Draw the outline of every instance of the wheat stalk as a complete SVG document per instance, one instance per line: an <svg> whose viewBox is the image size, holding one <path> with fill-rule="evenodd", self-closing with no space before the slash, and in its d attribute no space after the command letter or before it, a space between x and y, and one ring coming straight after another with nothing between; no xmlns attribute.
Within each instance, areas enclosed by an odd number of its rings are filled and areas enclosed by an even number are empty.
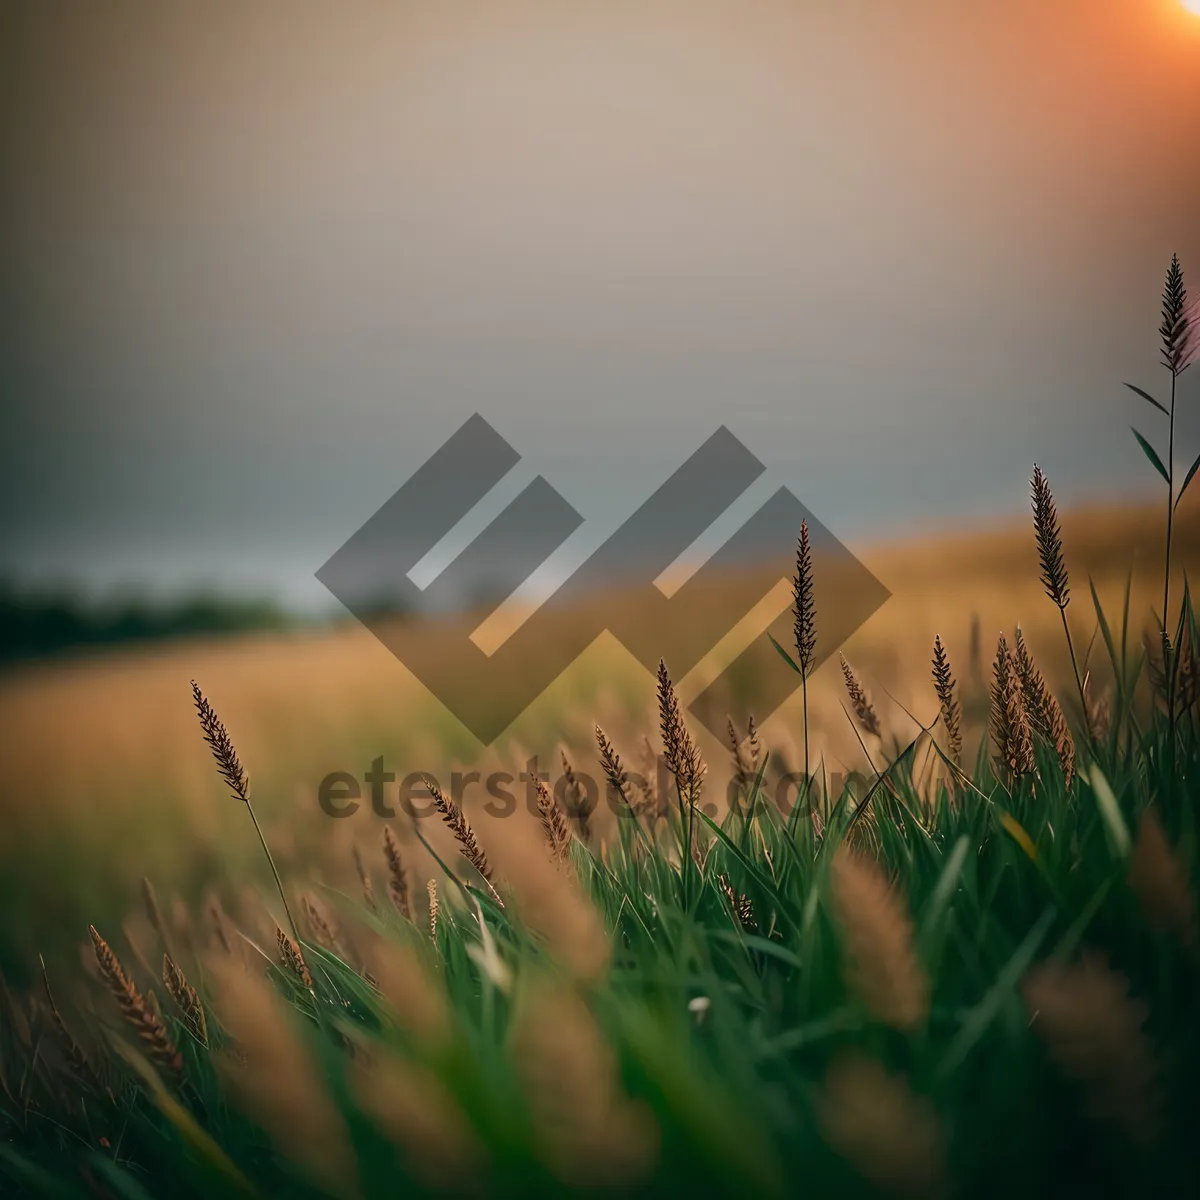
<svg viewBox="0 0 1200 1200"><path fill-rule="evenodd" d="M804 765L806 782L810 776L807 684L815 665L816 629L816 615L814 597L814 576L807 520L802 520L800 536L797 545L797 562L793 588L794 638L801 677L802 701L802 719L805 761Z"/></svg>
<svg viewBox="0 0 1200 1200"><path fill-rule="evenodd" d="M411 920L411 912L407 874L403 866L397 842L390 828L385 826L383 837L384 853L388 868L388 892L394 906L403 918Z"/></svg>
<svg viewBox="0 0 1200 1200"><path fill-rule="evenodd" d="M101 976L127 1024L134 1030L142 1046L153 1061L179 1079L183 1079L183 1059L178 1049L172 1041L163 1022L126 974L114 952L93 925L88 928Z"/></svg>
<svg viewBox="0 0 1200 1200"><path fill-rule="evenodd" d="M461 854L476 870L484 881L490 893L499 905L504 906L494 886L490 865L470 825L457 805L441 791L440 787L429 776L423 776L424 780L436 807L443 820L450 829L459 845Z"/></svg>
<svg viewBox="0 0 1200 1200"><path fill-rule="evenodd" d="M255 815L250 800L250 781L237 755L228 731L195 681L191 680L193 699L205 741L210 747L220 775L230 787L234 797L242 801L245 805L276 883L285 914L295 939L299 943L299 929L291 912L282 882L264 835Z"/></svg>
<svg viewBox="0 0 1200 1200"><path fill-rule="evenodd" d="M177 1006L189 1031L203 1046L208 1047L207 1024L204 1009L197 992L192 986L181 969L167 952L163 955L162 977L165 988Z"/></svg>
<svg viewBox="0 0 1200 1200"><path fill-rule="evenodd" d="M846 688L855 715L862 729L867 733L878 737L882 736L881 726L876 712L862 684L843 655L839 654L840 661Z"/></svg>
<svg viewBox="0 0 1200 1200"><path fill-rule="evenodd" d="M327 951L344 960L346 954L336 931L323 908L311 894L305 894L302 898L302 907L310 930L317 945Z"/></svg>
<svg viewBox="0 0 1200 1200"><path fill-rule="evenodd" d="M1019 625L1015 633L1015 669L1020 681L1025 709L1032 727L1054 747L1064 779L1065 786L1069 788L1074 777L1076 754L1074 741L1061 706L1047 685L1026 644Z"/></svg>
<svg viewBox="0 0 1200 1200"><path fill-rule="evenodd" d="M1039 557L1040 575L1044 590L1059 610L1077 687L1083 704L1083 685L1079 671L1073 642L1066 616L1066 610L1070 600L1069 578L1064 556L1060 523L1049 482L1035 463L1031 484L1031 500L1034 518L1035 540Z"/></svg>
<svg viewBox="0 0 1200 1200"><path fill-rule="evenodd" d="M1009 787L1014 787L1035 768L1032 735L1019 675L1005 636L1001 633L998 640L997 656L994 665L991 704L991 718L992 734L997 750L997 761Z"/></svg>
<svg viewBox="0 0 1200 1200"><path fill-rule="evenodd" d="M628 789L628 777L619 755L603 729L597 724L594 731L603 771L610 788L624 804L632 810Z"/></svg>
<svg viewBox="0 0 1200 1200"><path fill-rule="evenodd" d="M934 687L939 701L940 713L947 735L949 757L955 766L961 765L962 736L961 727L961 709L957 696L957 687L945 649L939 636L935 636L932 664Z"/></svg>
<svg viewBox="0 0 1200 1200"><path fill-rule="evenodd" d="M672 681L664 661L660 659L657 675L657 692L660 730L667 767L676 780L681 800L690 805L694 804L699 794L706 770L702 757L685 724Z"/></svg>
<svg viewBox="0 0 1200 1200"><path fill-rule="evenodd" d="M565 818L553 795L542 780L534 774L533 779L536 792L536 805L540 823L555 860L560 865L565 865L569 860L571 833Z"/></svg>
<svg viewBox="0 0 1200 1200"><path fill-rule="evenodd" d="M564 796L564 804L568 818L577 821L579 836L586 843L590 837L590 809L587 803L586 792L564 750L560 750L560 755L565 783Z"/></svg>
<svg viewBox="0 0 1200 1200"><path fill-rule="evenodd" d="M277 926L276 935L280 958L283 965L305 988L311 991L313 987L312 977L298 942L294 941L282 928Z"/></svg>

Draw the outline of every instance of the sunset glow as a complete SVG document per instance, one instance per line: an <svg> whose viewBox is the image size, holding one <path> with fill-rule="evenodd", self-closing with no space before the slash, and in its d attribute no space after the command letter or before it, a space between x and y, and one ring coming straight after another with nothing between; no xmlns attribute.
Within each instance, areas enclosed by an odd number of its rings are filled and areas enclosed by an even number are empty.
<svg viewBox="0 0 1200 1200"><path fill-rule="evenodd" d="M1183 8L1192 14L1200 15L1200 0L1180 0Z"/></svg>

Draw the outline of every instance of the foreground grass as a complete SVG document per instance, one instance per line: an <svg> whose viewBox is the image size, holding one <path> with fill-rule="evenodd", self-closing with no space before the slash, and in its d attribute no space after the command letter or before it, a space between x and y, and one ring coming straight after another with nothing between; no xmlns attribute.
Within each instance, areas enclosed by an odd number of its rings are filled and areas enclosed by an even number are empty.
<svg viewBox="0 0 1200 1200"><path fill-rule="evenodd" d="M874 783L785 816L757 792L770 748L741 746L745 802L718 825L691 803L695 783L672 741L668 702L667 759L676 766L676 805L633 793L617 838L597 855L578 839L537 841L498 828L483 852L496 892L464 856L446 865L434 919L400 864L368 902L331 893L309 900L298 955L285 933L253 944L228 925L202 936L157 921L183 976L154 982L136 962L114 967L99 933L101 977L93 1008L9 997L2 1026L0 1171L12 1184L38 1195L391 1194L402 1187L535 1194L575 1186L784 1195L801 1181L819 1191L1060 1190L1179 1191L1196 1178L1200 1155L1191 1126L1200 1077L1194 872L1197 756L1194 705L1168 716L1132 706L1093 743L1080 735L1071 785L1049 740L1035 737L1036 766L1014 779L981 756L972 780L947 768L935 789L915 776L916 745L903 747Z"/></svg>

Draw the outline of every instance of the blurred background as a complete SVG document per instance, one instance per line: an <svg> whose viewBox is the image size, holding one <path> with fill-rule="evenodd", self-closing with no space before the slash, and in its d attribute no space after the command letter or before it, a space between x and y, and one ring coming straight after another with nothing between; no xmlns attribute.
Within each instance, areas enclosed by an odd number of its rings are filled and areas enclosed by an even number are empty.
<svg viewBox="0 0 1200 1200"><path fill-rule="evenodd" d="M314 572L473 412L479 411L523 456L489 512L540 472L586 519L538 574L530 595L545 595L723 422L767 465L763 496L785 485L870 567L894 596L846 647L879 698L924 705L929 640L940 631L965 677L1018 619L1049 664L1059 663L1057 612L1038 592L1026 493L1036 459L1066 511L1079 640L1096 634L1086 578L1118 609L1129 577L1137 630L1149 619L1165 499L1128 426L1165 445L1165 421L1121 383L1162 390L1156 330L1161 279L1172 254L1200 272L1200 19L1176 0L862 0L729 3L406 3L210 5L195 9L7 3L0 7L0 454L0 782L2 899L28 915L0 929L5 955L84 931L88 913L125 900L142 873L185 895L236 887L254 848L212 774L189 708L188 679L199 678L236 737L282 853L344 861L349 839L374 844L381 822L329 822L315 807L316 782L331 769L362 773L377 754L430 769L479 757L481 747L324 591ZM582 754L597 715L634 743L651 680L604 638L515 724L495 753ZM840 709L836 663L820 673L817 723L833 768L857 751ZM1183 471L1200 447L1200 373L1182 378L1176 441ZM1180 508L1181 566L1197 554L1195 505ZM787 746L788 712L780 711L766 740Z"/></svg>

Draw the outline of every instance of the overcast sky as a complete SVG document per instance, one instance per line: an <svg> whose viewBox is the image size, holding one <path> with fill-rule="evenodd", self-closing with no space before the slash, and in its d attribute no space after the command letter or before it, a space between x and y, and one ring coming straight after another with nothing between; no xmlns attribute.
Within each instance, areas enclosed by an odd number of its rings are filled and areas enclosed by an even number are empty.
<svg viewBox="0 0 1200 1200"><path fill-rule="evenodd" d="M479 411L587 518L585 539L600 539L722 422L849 544L1025 510L1028 475L1036 458L1064 503L1136 493L1154 483L1127 427L1157 432L1156 416L1120 384L1162 385L1155 335L1162 275L1174 250L1200 290L1200 22L1173 0L733 0L447 3L422 4L3 5L0 21L0 445L0 574L173 588L208 582L280 593L297 604L328 599L312 573L473 411ZM1183 392L1185 451L1200 448L1200 367Z"/></svg>

